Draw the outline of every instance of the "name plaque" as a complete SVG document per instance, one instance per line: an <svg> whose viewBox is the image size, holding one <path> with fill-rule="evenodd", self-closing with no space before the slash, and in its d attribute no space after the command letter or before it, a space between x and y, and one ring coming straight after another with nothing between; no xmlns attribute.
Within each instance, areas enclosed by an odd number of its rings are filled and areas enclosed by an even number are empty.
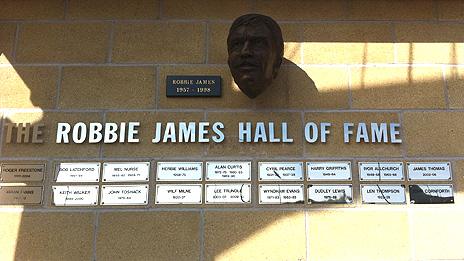
<svg viewBox="0 0 464 261"><path fill-rule="evenodd" d="M439 204L454 203L453 185L424 185L409 185L410 199L410 204Z"/></svg>
<svg viewBox="0 0 464 261"><path fill-rule="evenodd" d="M108 185L102 186L101 199L101 205L147 205L148 201L148 185Z"/></svg>
<svg viewBox="0 0 464 261"><path fill-rule="evenodd" d="M212 97L221 97L221 76L183 76L177 75L175 76L167 76L166 81L166 97L181 97L185 96L190 97L203 97L207 96Z"/></svg>
<svg viewBox="0 0 464 261"><path fill-rule="evenodd" d="M308 180L352 180L351 162L308 162L306 164Z"/></svg>
<svg viewBox="0 0 464 261"><path fill-rule="evenodd" d="M240 204L251 203L251 197L250 199L251 191L251 184L206 184L206 204Z"/></svg>
<svg viewBox="0 0 464 261"><path fill-rule="evenodd" d="M365 204L405 204L406 202L405 193L405 189L404 185L361 185L362 202Z"/></svg>
<svg viewBox="0 0 464 261"><path fill-rule="evenodd" d="M0 188L0 204L5 205L25 205L29 204L34 205L40 205L42 202L42 195L43 187L39 186L5 186Z"/></svg>
<svg viewBox="0 0 464 261"><path fill-rule="evenodd" d="M382 181L386 180L389 181L396 180L400 180L398 181L404 180L403 167L403 162L359 162L358 164L359 170L360 180L365 181Z"/></svg>
<svg viewBox="0 0 464 261"><path fill-rule="evenodd" d="M352 185L309 185L308 190L308 204L319 203L323 203L327 204L338 203L348 204L352 203L353 199Z"/></svg>
<svg viewBox="0 0 464 261"><path fill-rule="evenodd" d="M103 182L144 182L149 180L150 162L111 162L103 164Z"/></svg>
<svg viewBox="0 0 464 261"><path fill-rule="evenodd" d="M5 182L41 182L44 177L45 168L45 164L15 164L5 163L1 165L0 181Z"/></svg>
<svg viewBox="0 0 464 261"><path fill-rule="evenodd" d="M56 182L98 182L100 179L100 162L76 162L74 163L60 163L56 165Z"/></svg>
<svg viewBox="0 0 464 261"><path fill-rule="evenodd" d="M158 162L157 165L156 179L159 181L177 181L181 180L188 181L202 181L203 166L203 162Z"/></svg>
<svg viewBox="0 0 464 261"><path fill-rule="evenodd" d="M53 204L56 206L96 206L98 201L98 197L99 187L98 185L87 185L85 186L53 186Z"/></svg>
<svg viewBox="0 0 464 261"><path fill-rule="evenodd" d="M206 162L206 180L214 180L221 181L226 180L247 181L251 181L251 162Z"/></svg>
<svg viewBox="0 0 464 261"><path fill-rule="evenodd" d="M451 164L448 162L407 162L408 176L408 180L452 180L451 169Z"/></svg>
<svg viewBox="0 0 464 261"><path fill-rule="evenodd" d="M202 204L202 184L166 184L160 185L159 183L156 187L156 198L155 203L158 204Z"/></svg>
<svg viewBox="0 0 464 261"><path fill-rule="evenodd" d="M258 162L259 178L261 180L303 180L303 162Z"/></svg>
<svg viewBox="0 0 464 261"><path fill-rule="evenodd" d="M259 185L259 204L287 204L304 203L304 185L269 185Z"/></svg>

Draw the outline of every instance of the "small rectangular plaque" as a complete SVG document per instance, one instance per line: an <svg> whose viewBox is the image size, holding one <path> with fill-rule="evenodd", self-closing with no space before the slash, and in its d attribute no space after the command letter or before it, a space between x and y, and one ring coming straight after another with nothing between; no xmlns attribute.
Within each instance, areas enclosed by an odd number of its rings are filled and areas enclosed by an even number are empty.
<svg viewBox="0 0 464 261"><path fill-rule="evenodd" d="M312 204L315 203L323 203L327 204L336 203L344 203L348 204L352 203L353 199L352 185L309 185L308 190L308 203Z"/></svg>
<svg viewBox="0 0 464 261"><path fill-rule="evenodd" d="M159 183L156 187L156 198L155 203L158 204L202 204L202 184L166 184L160 185Z"/></svg>
<svg viewBox="0 0 464 261"><path fill-rule="evenodd" d="M42 196L43 186L4 186L0 188L0 205L24 205L28 204L35 205L40 205L42 202Z"/></svg>
<svg viewBox="0 0 464 261"><path fill-rule="evenodd" d="M221 97L221 76L201 76L179 75L173 76L167 76L166 81L166 97L203 97L207 96L212 97Z"/></svg>
<svg viewBox="0 0 464 261"><path fill-rule="evenodd" d="M149 180L150 162L112 162L110 163L104 163L103 166L103 178L102 176L104 182L145 182Z"/></svg>
<svg viewBox="0 0 464 261"><path fill-rule="evenodd" d="M352 178L351 166L351 162L307 162L307 172L308 180L351 180Z"/></svg>
<svg viewBox="0 0 464 261"><path fill-rule="evenodd" d="M405 204L406 200L405 195L405 190L404 185L385 185L361 185L362 200L364 204Z"/></svg>
<svg viewBox="0 0 464 261"><path fill-rule="evenodd" d="M98 201L98 197L99 185L87 185L85 186L53 186L53 202L55 206L96 206Z"/></svg>
<svg viewBox="0 0 464 261"><path fill-rule="evenodd" d="M450 163L448 162L407 162L408 176L408 180L450 180L452 179Z"/></svg>
<svg viewBox="0 0 464 261"><path fill-rule="evenodd" d="M403 162L358 162L360 181L385 181L400 180L404 180L403 167Z"/></svg>
<svg viewBox="0 0 464 261"><path fill-rule="evenodd" d="M453 185L424 185L409 185L410 199L410 204L439 204L454 203Z"/></svg>
<svg viewBox="0 0 464 261"><path fill-rule="evenodd" d="M43 180L45 169L45 164L15 164L5 163L1 165L1 170L0 181L5 182L39 182Z"/></svg>
<svg viewBox="0 0 464 261"><path fill-rule="evenodd" d="M156 175L158 181L202 181L203 166L203 162L157 162L157 170Z"/></svg>
<svg viewBox="0 0 464 261"><path fill-rule="evenodd" d="M303 180L303 162L258 162L259 178L261 180Z"/></svg>
<svg viewBox="0 0 464 261"><path fill-rule="evenodd" d="M287 204L304 203L304 185L281 185L275 184L269 185L259 185L259 204Z"/></svg>
<svg viewBox="0 0 464 261"><path fill-rule="evenodd" d="M101 200L101 205L147 205L148 201L148 189L149 191L148 185L102 185Z"/></svg>
<svg viewBox="0 0 464 261"><path fill-rule="evenodd" d="M251 162L206 162L206 180L217 180L222 181L226 180L245 181L251 181Z"/></svg>
<svg viewBox="0 0 464 261"><path fill-rule="evenodd" d="M56 182L98 182L100 179L100 162L74 162L72 163L60 163L56 165Z"/></svg>
<svg viewBox="0 0 464 261"><path fill-rule="evenodd" d="M251 202L250 196L251 192L251 184L206 184L206 198L205 200L207 204L243 204Z"/></svg>

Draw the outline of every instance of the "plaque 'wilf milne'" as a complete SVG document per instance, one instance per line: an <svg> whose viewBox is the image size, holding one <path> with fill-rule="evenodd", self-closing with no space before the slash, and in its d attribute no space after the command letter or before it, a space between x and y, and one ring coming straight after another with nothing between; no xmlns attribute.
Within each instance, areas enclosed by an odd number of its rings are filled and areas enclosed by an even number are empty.
<svg viewBox="0 0 464 261"><path fill-rule="evenodd" d="M281 30L278 24L271 18L267 16L258 14L247 14L237 18L233 23L230 28L227 40L228 56L228 63L230 70L235 82L243 93L253 99L263 92L271 83L276 77L283 60L283 39Z"/></svg>

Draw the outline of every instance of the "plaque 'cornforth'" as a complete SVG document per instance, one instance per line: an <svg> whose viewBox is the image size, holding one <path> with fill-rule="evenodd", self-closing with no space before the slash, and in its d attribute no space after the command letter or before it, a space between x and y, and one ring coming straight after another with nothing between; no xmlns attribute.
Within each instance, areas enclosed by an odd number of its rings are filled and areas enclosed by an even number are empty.
<svg viewBox="0 0 464 261"><path fill-rule="evenodd" d="M282 62L283 56L283 39L281 30L278 24L271 18L267 16L258 14L247 14L237 18L233 23L230 28L227 40L228 54L228 63L230 70L235 82L243 93L253 99L263 92L271 83L276 77Z"/></svg>

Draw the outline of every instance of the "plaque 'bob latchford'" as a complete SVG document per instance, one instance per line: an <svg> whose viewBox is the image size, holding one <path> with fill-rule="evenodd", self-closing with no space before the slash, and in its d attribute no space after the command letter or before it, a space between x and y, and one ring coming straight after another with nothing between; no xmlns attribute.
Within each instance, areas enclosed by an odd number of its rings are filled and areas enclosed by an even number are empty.
<svg viewBox="0 0 464 261"><path fill-rule="evenodd" d="M235 82L243 93L251 98L255 98L267 88L276 77L283 60L283 39L281 30L278 24L271 18L267 16L259 14L247 14L237 18L233 23L230 28L227 40L228 54L228 63L230 70Z"/></svg>

